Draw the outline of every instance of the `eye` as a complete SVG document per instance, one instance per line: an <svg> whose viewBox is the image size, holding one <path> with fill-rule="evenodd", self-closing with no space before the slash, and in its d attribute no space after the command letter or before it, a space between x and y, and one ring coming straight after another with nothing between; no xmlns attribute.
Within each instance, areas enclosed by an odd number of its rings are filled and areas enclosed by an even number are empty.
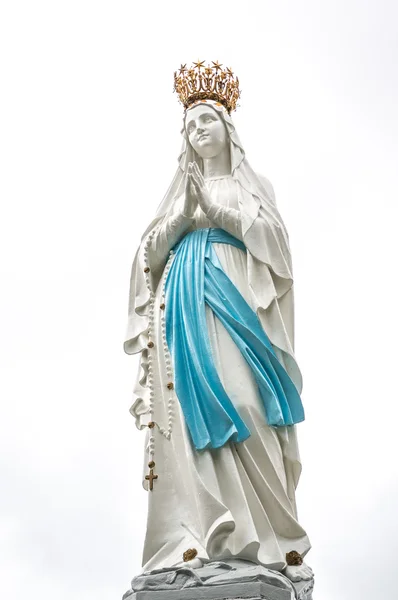
<svg viewBox="0 0 398 600"><path fill-rule="evenodd" d="M192 124L191 123L188 127L187 132L188 130L188 134L190 134L194 129L194 125Z"/></svg>

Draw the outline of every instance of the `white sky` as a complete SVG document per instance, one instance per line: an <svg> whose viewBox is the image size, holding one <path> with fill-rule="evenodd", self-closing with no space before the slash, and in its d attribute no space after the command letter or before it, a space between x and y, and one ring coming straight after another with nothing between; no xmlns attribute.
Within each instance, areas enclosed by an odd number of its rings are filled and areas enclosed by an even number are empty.
<svg viewBox="0 0 398 600"><path fill-rule="evenodd" d="M173 72L183 62L218 59L237 72L244 93L234 120L252 166L271 180L291 238L296 280L297 355L305 380L303 397L308 420L299 429L304 471L298 492L299 515L314 544L308 559L316 574L317 600L392 600L398 598L395 581L398 531L396 338L398 333L396 310L398 107L398 4L384 0L197 2L139 2L116 0L3 1L0 12L1 269L1 299L0 540L1 594L8 600L107 600L120 598L139 569L145 525L147 496L140 485L144 434L137 431L129 411L137 361L123 354L130 264L139 239L172 179L180 146L181 108L172 92Z"/></svg>

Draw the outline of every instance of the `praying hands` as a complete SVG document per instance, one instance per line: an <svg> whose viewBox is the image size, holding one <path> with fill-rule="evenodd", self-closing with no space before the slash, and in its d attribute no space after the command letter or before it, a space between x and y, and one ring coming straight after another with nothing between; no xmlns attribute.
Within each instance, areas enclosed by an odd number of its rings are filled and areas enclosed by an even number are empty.
<svg viewBox="0 0 398 600"><path fill-rule="evenodd" d="M202 174L196 162L188 164L187 183L187 187L189 187L189 191L192 198L193 202L200 206L205 214L207 215L210 209L214 204L208 190Z"/></svg>

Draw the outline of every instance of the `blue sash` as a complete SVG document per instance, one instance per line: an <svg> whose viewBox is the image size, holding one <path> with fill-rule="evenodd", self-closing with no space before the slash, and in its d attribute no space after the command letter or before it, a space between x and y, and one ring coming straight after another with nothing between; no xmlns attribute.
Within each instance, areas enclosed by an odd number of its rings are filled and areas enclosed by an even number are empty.
<svg viewBox="0 0 398 600"><path fill-rule="evenodd" d="M197 229L187 234L174 248L175 256L166 280L166 339L172 358L175 376L175 387L193 443L198 450L221 447L229 441L240 442L250 437L250 432L223 387L214 362L207 327L205 304L209 306L231 336L251 369L264 405L267 423L272 426L291 425L304 420L304 412L299 393L286 371L277 358L270 341L263 329L257 316L225 273L211 243L228 243L246 252L245 245L223 229Z"/></svg>

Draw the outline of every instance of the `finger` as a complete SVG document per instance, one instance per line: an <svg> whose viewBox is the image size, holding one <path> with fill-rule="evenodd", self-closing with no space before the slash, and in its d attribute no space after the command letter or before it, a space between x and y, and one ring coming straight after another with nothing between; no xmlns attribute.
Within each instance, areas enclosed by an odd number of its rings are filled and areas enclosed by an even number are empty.
<svg viewBox="0 0 398 600"><path fill-rule="evenodd" d="M205 181L203 176L199 168L197 166L196 176L199 183L201 187L204 187L205 185Z"/></svg>
<svg viewBox="0 0 398 600"><path fill-rule="evenodd" d="M197 174L201 177L202 177L202 173L198 164L196 162L195 165L194 164Z"/></svg>
<svg viewBox="0 0 398 600"><path fill-rule="evenodd" d="M191 174L192 180L193 181L197 183L199 183L199 181L196 173L193 167Z"/></svg>
<svg viewBox="0 0 398 600"><path fill-rule="evenodd" d="M194 172L200 182L202 175L198 166L196 162L195 162L193 166Z"/></svg>
<svg viewBox="0 0 398 600"><path fill-rule="evenodd" d="M197 188L195 184L195 183L191 177L190 185L190 189L191 193L194 198L197 198Z"/></svg>
<svg viewBox="0 0 398 600"><path fill-rule="evenodd" d="M192 187L197 191L198 191L200 187L198 182L193 176L191 179Z"/></svg>
<svg viewBox="0 0 398 600"><path fill-rule="evenodd" d="M192 174L192 178L195 183L200 187L202 186L202 184L199 178L199 176L197 172L193 168Z"/></svg>
<svg viewBox="0 0 398 600"><path fill-rule="evenodd" d="M192 195L196 202L201 206L202 206L203 202L202 194L201 194L198 183L192 182Z"/></svg>
<svg viewBox="0 0 398 600"><path fill-rule="evenodd" d="M194 167L195 171L199 177L199 178L203 178L203 176L198 164L196 162L193 165L193 169Z"/></svg>

